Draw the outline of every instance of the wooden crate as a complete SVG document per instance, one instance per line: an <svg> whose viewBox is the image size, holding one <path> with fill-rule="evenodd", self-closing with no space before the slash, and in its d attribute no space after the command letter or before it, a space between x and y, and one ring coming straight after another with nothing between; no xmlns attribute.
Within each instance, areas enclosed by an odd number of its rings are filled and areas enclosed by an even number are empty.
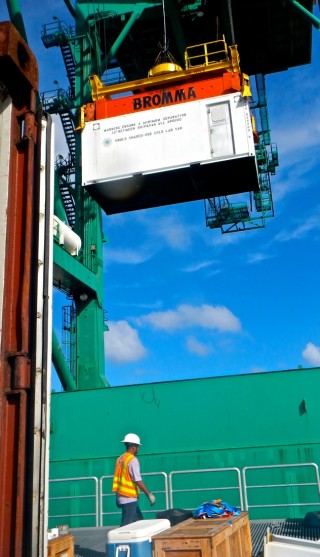
<svg viewBox="0 0 320 557"><path fill-rule="evenodd" d="M152 537L153 557L251 557L252 551L252 547L250 531L250 526L247 512L243 512L238 516L233 516L228 518L196 519L191 518L167 530Z"/></svg>
<svg viewBox="0 0 320 557"><path fill-rule="evenodd" d="M70 534L66 534L68 535L63 535L48 541L48 557L74 557L74 537Z"/></svg>

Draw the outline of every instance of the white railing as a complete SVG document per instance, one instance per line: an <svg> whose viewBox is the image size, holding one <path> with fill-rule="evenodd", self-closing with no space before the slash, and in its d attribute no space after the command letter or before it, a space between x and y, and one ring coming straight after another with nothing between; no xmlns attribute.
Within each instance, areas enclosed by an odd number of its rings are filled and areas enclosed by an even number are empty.
<svg viewBox="0 0 320 557"><path fill-rule="evenodd" d="M203 496L208 498L208 493L215 491L214 499L218 491L220 499L222 492L236 494L240 505L236 504L233 496L228 502L235 506L240 506L241 510L248 511L252 509L262 509L278 507L305 507L320 506L320 489L319 470L317 464L312 463L248 466L241 470L237 468L213 468L193 470L178 470L170 472L169 476L164 472L153 472L142 474L142 478L148 476L157 479L157 489L152 490L157 496L156 507L143 513L154 513L163 510L163 501L166 510L174 507L181 498L181 494L199 494L198 504L194 508L204 502ZM58 514L49 514L50 519L57 518L62 519L87 517L94 520L95 526L104 526L103 521L106 516L119 517L120 511L108 511L110 497L114 498L111 486L113 475L103 475L99 479L94 476L56 479L49 480L50 483L62 483L66 485L79 482L93 482L94 488L90 493L80 494L70 494L70 490L64 494L49 498L49 513L50 513L50 502L59 500L63 501L68 500L73 501L75 507L84 499L94 499L94 512ZM254 484L248 482L248 475L260 470L282 469L286 472L293 470L294 468L314 472L315 481L306 481L265 484ZM268 491L280 488L298 488L306 490L317 487L317 500L309 502L294 501L290 502L280 502L274 503L256 502L256 494L259 489ZM233 480L225 484L221 483L222 474L228 474ZM255 492L255 500L253 505L249 503L249 494ZM209 481L209 485L203 488L203 477L205 473L205 482ZM110 483L106 490L106 482ZM182 483L185 478L186 484ZM160 486L159 476L161 480L161 486Z"/></svg>
<svg viewBox="0 0 320 557"><path fill-rule="evenodd" d="M243 500L241 484L241 473L239 469L234 467L232 468L217 468L196 470L178 471L174 471L169 474L169 487L170 503L170 507L174 507L173 497L174 499L174 494L181 493L185 493L206 492L215 491L219 490L219 493L223 491L228 491L232 490L238 492L239 501L241 509L243 510ZM190 488L190 485L185 487L181 489L173 489L173 482L175 477L183 475L185 476L191 474L204 474L211 476L213 482L213 475L215 478L222 473L226 473L227 472L233 472L236 476L236 484L229 486L215 486L211 483L209 487Z"/></svg>
<svg viewBox="0 0 320 557"><path fill-rule="evenodd" d="M49 496L49 502L59 500L63 501L67 500L79 503L85 499L94 499L94 512L79 513L69 513L49 515L49 519L54 518L64 519L74 517L94 517L95 526L99 526L99 499L98 478L94 476L88 477L76 477L72 478L52 479L49 480L49 483L67 483L72 486L76 485L80 482L93 482L94 486L94 489L92 493L84 494L83 495L79 494L69 494L52 497Z"/></svg>
<svg viewBox="0 0 320 557"><path fill-rule="evenodd" d="M254 490L255 494L260 490L276 490L279 488L289 488L296 487L303 488L309 486L317 486L318 494L320 496L320 491L319 470L317 464L313 463L300 463L298 464L286 464L258 466L250 466L243 468L242 472L243 482L243 486L245 501L245 510L249 512L249 509L258 508L260 509L265 508L304 506L315 506L319 507L319 497L317 501L304 503L299 502L285 503L270 503L266 504L262 503L249 505L248 496L250 490ZM306 467L314 469L316 481L314 482L302 482L294 483L290 482L267 484L248 484L247 478L248 473L260 470L282 470L287 471L294 468L301 468Z"/></svg>

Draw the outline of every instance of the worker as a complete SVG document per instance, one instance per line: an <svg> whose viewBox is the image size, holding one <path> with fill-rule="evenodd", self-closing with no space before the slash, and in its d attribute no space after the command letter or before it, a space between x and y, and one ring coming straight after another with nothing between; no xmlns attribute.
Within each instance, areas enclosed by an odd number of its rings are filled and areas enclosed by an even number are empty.
<svg viewBox="0 0 320 557"><path fill-rule="evenodd" d="M150 501L152 507L155 503L155 497L148 489L142 479L140 473L140 464L136 456L141 445L139 436L133 433L128 433L121 442L125 444L126 452L119 457L116 462L113 482L112 491L116 493L116 504L122 511L121 526L123 526L139 520L143 520L143 515L139 506L139 496L140 490L144 492Z"/></svg>

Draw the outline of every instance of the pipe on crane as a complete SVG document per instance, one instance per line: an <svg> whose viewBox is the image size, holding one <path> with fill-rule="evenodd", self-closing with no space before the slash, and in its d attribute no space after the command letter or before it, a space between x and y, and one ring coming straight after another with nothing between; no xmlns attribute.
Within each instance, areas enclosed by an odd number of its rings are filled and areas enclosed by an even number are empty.
<svg viewBox="0 0 320 557"><path fill-rule="evenodd" d="M288 2L294 6L304 15L309 19L310 19L314 27L318 30L320 30L320 20L309 11L296 0L288 0Z"/></svg>
<svg viewBox="0 0 320 557"><path fill-rule="evenodd" d="M28 45L28 42L25 28L21 11L20 4L19 0L7 0L7 6L9 13L10 19L13 25L15 26L19 33Z"/></svg>
<svg viewBox="0 0 320 557"><path fill-rule="evenodd" d="M76 391L76 384L71 374L63 354L55 332L53 330L52 335L52 358L53 364L56 370L64 390L69 391Z"/></svg>

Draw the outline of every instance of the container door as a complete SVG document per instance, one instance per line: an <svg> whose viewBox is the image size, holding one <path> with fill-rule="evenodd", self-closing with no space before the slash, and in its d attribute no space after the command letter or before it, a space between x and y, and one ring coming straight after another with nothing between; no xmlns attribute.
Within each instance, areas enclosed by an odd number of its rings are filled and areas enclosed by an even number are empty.
<svg viewBox="0 0 320 557"><path fill-rule="evenodd" d="M207 111L209 123L210 137L210 142L212 158L231 156L235 154L235 150L231 116L229 101L223 101L218 103L207 105Z"/></svg>

